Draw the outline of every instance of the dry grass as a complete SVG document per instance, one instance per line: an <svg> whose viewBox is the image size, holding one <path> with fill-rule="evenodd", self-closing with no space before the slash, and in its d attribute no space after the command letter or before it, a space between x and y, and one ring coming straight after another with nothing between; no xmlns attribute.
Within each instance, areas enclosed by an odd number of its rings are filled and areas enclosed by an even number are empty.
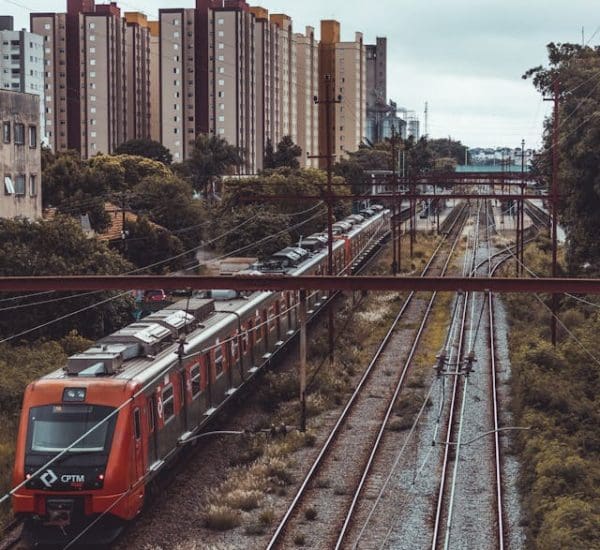
<svg viewBox="0 0 600 550"><path fill-rule="evenodd" d="M205 518L204 518L206 527L213 530L224 531L232 529L240 525L241 521L240 513L227 506L217 505L210 505L205 512Z"/></svg>

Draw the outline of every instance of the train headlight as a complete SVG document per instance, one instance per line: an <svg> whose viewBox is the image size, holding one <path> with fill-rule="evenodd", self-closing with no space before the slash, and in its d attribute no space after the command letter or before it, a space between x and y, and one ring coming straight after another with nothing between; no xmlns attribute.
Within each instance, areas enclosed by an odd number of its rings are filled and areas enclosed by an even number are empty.
<svg viewBox="0 0 600 550"><path fill-rule="evenodd" d="M86 388L65 388L63 392L63 402L81 402L85 400L86 392Z"/></svg>

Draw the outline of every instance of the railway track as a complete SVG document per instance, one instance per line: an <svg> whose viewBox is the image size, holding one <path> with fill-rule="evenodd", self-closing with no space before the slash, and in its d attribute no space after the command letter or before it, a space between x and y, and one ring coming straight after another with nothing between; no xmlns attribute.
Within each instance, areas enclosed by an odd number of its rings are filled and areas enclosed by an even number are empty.
<svg viewBox="0 0 600 550"><path fill-rule="evenodd" d="M302 524L304 514L316 514L317 521L312 521L307 546L323 548L340 548L350 524L353 512L381 440L394 404L406 378L413 357L435 299L435 294L428 299L419 298L412 292L406 300L323 446L289 507L270 540L268 548L287 548L292 546ZM464 205L457 213L447 230L446 237L440 243L421 275L445 274L466 220L467 209ZM397 366L400 357L402 366L392 379L390 372ZM327 510L321 505L325 492L327 495ZM338 486L330 488L330 479L336 479ZM344 467L344 475L340 476L340 467ZM401 321L410 328L400 326Z"/></svg>

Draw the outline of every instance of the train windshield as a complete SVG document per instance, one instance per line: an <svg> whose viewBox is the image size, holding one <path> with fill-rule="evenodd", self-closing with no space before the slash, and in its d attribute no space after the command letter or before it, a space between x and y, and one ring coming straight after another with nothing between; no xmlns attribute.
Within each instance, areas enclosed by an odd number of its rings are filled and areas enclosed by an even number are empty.
<svg viewBox="0 0 600 550"><path fill-rule="evenodd" d="M28 445L30 451L41 453L57 453L69 448L69 452L76 453L91 453L108 451L116 418L116 414L105 420L115 409L110 407L78 404L50 405L31 408L29 416ZM73 445L76 441L85 435L85 437Z"/></svg>

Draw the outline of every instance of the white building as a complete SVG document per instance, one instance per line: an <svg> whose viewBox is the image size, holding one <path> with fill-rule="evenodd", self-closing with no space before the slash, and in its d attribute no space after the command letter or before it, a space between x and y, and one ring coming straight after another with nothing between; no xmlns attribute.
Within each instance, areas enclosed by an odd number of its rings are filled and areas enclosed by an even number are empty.
<svg viewBox="0 0 600 550"><path fill-rule="evenodd" d="M17 31L13 30L13 17L3 15L0 19L0 89L33 94L40 96L40 114L41 128L45 128L44 89L44 62L43 37L23 30Z"/></svg>

